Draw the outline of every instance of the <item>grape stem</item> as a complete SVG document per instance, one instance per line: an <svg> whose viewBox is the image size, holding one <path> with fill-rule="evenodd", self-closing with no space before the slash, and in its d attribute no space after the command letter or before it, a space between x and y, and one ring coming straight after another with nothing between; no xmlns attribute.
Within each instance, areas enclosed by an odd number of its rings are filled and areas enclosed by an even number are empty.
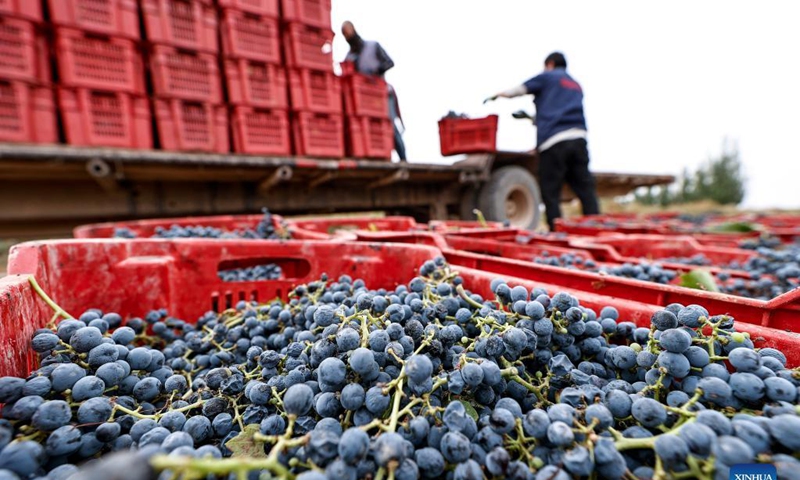
<svg viewBox="0 0 800 480"><path fill-rule="evenodd" d="M29 276L29 282L31 286L34 290L47 305L54 311L57 316L60 316L66 319L73 319L74 317L67 312L61 307L52 300L44 291L33 276Z"/></svg>
<svg viewBox="0 0 800 480"><path fill-rule="evenodd" d="M475 308L480 309L484 306L477 302L468 295L467 294L462 285L457 285L456 290L460 297L465 300L468 304Z"/></svg>

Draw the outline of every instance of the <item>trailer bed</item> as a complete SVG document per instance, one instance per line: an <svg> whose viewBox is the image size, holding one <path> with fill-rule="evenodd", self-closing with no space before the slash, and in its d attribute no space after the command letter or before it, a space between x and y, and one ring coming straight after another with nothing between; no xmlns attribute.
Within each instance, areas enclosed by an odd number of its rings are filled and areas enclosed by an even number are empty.
<svg viewBox="0 0 800 480"><path fill-rule="evenodd" d="M414 162L402 163L363 160L183 153L176 152L37 145L0 144L0 207L0 237L29 238L43 235L68 235L71 228L80 223L140 218L229 213L251 213L265 206L279 213L324 213L377 210L414 215L421 220L444 219L457 214L464 191L485 182L496 165L525 162L535 166L536 157L525 153L500 152L488 155L474 155L452 165ZM625 194L638 187L671 183L675 178L667 175L596 173L599 195L604 196Z"/></svg>

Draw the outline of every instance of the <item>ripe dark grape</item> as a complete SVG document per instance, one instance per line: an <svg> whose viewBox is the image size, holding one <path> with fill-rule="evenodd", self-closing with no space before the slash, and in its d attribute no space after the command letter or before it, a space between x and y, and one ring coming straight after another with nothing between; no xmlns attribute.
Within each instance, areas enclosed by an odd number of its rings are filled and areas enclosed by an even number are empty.
<svg viewBox="0 0 800 480"><path fill-rule="evenodd" d="M456 281L445 261L428 261L408 284L371 291L363 281L345 276L296 286L288 302L274 301L261 305L243 299L224 312L204 314L195 325L156 309L140 319L94 310L35 333L32 342L44 365L27 379L0 378L0 396L6 399L0 422L0 459L27 437L43 442L42 455L33 450L33 476L66 475L89 457L138 452L140 463L156 457L171 465L163 471L195 478L207 477L193 461L205 457L237 459L242 444L276 454L280 466L247 474L280 477L285 470L297 478L352 479L393 475L396 480L506 478L510 480L583 477L621 478L628 473L665 477L687 471L691 462L723 476L733 458L791 463L780 455L800 453L794 434L800 428L796 406L799 382L782 352L768 348L756 350L748 336L737 332L730 317L712 316L702 306L671 305L651 316L652 328L631 322L615 308L586 308L578 297L496 281L491 286L497 297L487 300L467 290L469 282ZM630 264L629 275L661 275L658 270ZM252 443L256 431L269 440Z"/></svg>

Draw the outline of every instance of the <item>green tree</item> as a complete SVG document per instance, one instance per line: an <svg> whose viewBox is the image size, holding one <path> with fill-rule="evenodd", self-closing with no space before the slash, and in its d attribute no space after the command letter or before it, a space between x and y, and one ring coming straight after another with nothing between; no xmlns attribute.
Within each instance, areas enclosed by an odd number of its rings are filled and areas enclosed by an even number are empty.
<svg viewBox="0 0 800 480"><path fill-rule="evenodd" d="M722 153L719 157L710 161L707 168L708 184L708 198L722 205L737 205L742 202L745 194L745 180L741 171L741 163L739 157L738 146L725 142Z"/></svg>
<svg viewBox="0 0 800 480"><path fill-rule="evenodd" d="M651 205L658 204L663 206L705 200L710 200L722 205L738 205L743 200L745 193L745 179L742 172L738 148L735 142L730 142L726 140L723 145L721 154L717 157L712 157L693 172L685 168L677 180L677 185L660 187L656 190L648 189L643 193L636 192L636 201L645 205Z"/></svg>

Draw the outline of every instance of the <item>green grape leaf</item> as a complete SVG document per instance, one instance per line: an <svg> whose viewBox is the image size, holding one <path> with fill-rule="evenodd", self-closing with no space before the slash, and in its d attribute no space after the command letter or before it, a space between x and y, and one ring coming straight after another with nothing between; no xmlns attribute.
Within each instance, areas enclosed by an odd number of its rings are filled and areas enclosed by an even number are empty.
<svg viewBox="0 0 800 480"><path fill-rule="evenodd" d="M473 405L468 402L463 400L459 400L459 402L463 405L465 409L467 414L471 417L477 422L479 418L478 414Z"/></svg>
<svg viewBox="0 0 800 480"><path fill-rule="evenodd" d="M260 432L260 424L251 424L245 426L244 430L235 437L228 441L225 445L232 453L233 457L267 458L264 448L264 443L255 439L255 434Z"/></svg>
<svg viewBox="0 0 800 480"><path fill-rule="evenodd" d="M727 222L717 225L713 226L708 229L709 232L718 233L747 233L756 231L760 231L757 225L751 223L741 222Z"/></svg>
<svg viewBox="0 0 800 480"><path fill-rule="evenodd" d="M714 292L719 292L719 289L713 277L709 271L704 269L695 269L680 276L680 285L684 287Z"/></svg>

